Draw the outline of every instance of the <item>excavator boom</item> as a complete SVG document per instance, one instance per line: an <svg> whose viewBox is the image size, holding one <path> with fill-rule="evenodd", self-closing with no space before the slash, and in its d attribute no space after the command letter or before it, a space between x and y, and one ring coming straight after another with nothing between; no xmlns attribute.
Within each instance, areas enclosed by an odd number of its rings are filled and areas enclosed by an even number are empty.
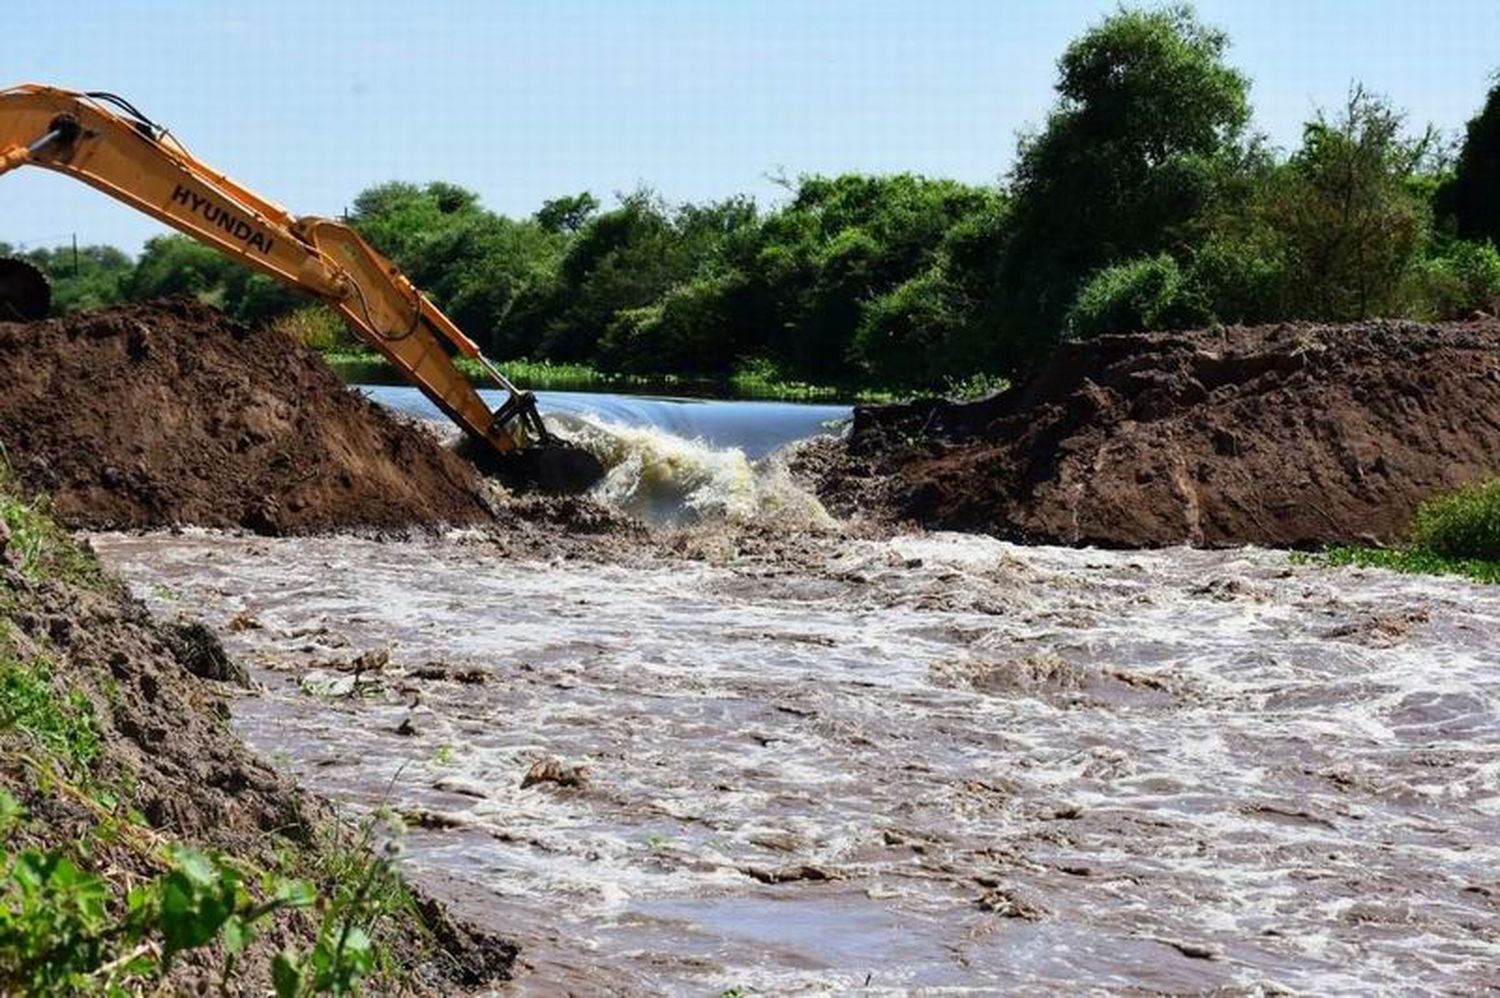
<svg viewBox="0 0 1500 998"><path fill-rule="evenodd" d="M119 97L29 84L0 91L0 175L27 164L72 176L251 267L330 304L359 337L375 349L467 433L500 457L553 444L531 393L518 390L460 329L418 291L399 269L342 222L311 216L295 216L197 159L167 131ZM508 396L504 404L493 411L451 359L455 353L477 360ZM586 486L597 471L582 455L573 458L571 470L546 475L560 491ZM26 283L27 276L12 271L11 283Z"/></svg>

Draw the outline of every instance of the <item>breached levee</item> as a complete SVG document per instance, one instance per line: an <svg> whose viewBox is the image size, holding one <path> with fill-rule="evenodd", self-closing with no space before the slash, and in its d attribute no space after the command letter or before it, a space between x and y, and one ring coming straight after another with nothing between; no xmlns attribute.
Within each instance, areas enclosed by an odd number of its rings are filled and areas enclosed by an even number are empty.
<svg viewBox="0 0 1500 998"><path fill-rule="evenodd" d="M981 531L1018 541L1130 548L1180 544L1298 546L1397 539L1422 500L1500 470L1500 321L1436 324L1380 320L1341 326L1301 324L1115 336L1064 344L1026 380L1000 395L967 405L929 399L894 406L858 408L848 442L825 445L806 454L797 466L836 515L859 511L934 528Z"/></svg>

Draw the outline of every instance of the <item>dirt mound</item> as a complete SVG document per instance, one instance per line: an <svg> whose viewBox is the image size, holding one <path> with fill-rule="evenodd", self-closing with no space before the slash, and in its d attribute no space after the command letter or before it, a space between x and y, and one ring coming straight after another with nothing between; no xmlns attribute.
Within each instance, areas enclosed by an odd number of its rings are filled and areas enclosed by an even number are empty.
<svg viewBox="0 0 1500 998"><path fill-rule="evenodd" d="M29 489L50 493L56 518L71 527L100 529L194 525L250 528L263 533L305 532L347 527L398 528L416 524L469 523L487 519L472 468L415 427L405 425L343 385L314 354L272 331L249 329L194 301L176 299L114 308L35 324L0 324L0 437L13 469Z"/></svg>
<svg viewBox="0 0 1500 998"><path fill-rule="evenodd" d="M1382 320L1338 327L1302 324L1106 337L1062 346L1030 379L997 396L967 405L935 400L857 409L848 442L807 449L796 466L833 511L862 511L947 529L980 530L1015 540L1124 547L1178 544L1303 546L1397 538L1422 499L1500 471L1500 322L1486 320L1440 326Z"/></svg>

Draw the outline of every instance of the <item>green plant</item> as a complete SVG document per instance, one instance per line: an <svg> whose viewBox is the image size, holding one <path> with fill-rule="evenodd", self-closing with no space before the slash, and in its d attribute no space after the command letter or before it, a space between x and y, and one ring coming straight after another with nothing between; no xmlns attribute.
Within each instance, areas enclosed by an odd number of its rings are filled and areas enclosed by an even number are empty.
<svg viewBox="0 0 1500 998"><path fill-rule="evenodd" d="M300 882L276 880L264 901L255 901L243 886L240 872L216 857L174 844L163 851L164 873L127 891L58 850L27 849L0 853L0 990L43 995L79 993L126 994L162 977L179 954L222 940L226 957L220 981L227 992L236 957L266 918L283 908L306 906L314 900L310 889Z"/></svg>
<svg viewBox="0 0 1500 998"><path fill-rule="evenodd" d="M963 378L948 378L943 392L943 396L956 400L974 400L985 398L1006 390L1010 387L1010 381L1002 376L983 373L976 373Z"/></svg>
<svg viewBox="0 0 1500 998"><path fill-rule="evenodd" d="M1456 240L1441 247L1437 252L1414 263L1405 278L1402 290L1407 312L1418 318L1439 320L1464 318L1476 310L1494 311L1500 304L1500 254L1490 243L1475 243Z"/></svg>
<svg viewBox="0 0 1500 998"><path fill-rule="evenodd" d="M0 656L0 732L17 731L30 738L50 755L62 761L75 773L86 773L101 753L101 740L94 718L93 705L83 693L75 690L62 695L53 686L51 664L42 659L26 663Z"/></svg>
<svg viewBox="0 0 1500 998"><path fill-rule="evenodd" d="M1411 526L1410 537L1413 547L1446 558L1500 562L1500 477L1431 499L1419 506Z"/></svg>
<svg viewBox="0 0 1500 998"><path fill-rule="evenodd" d="M1336 546L1323 552L1315 558L1330 566L1348 566L1384 569L1409 574L1461 576L1480 583L1493 584L1500 583L1500 562L1469 559L1451 559L1425 551L1406 548L1374 548L1354 546Z"/></svg>
<svg viewBox="0 0 1500 998"><path fill-rule="evenodd" d="M321 351L348 349L354 340L343 320L327 306L319 304L305 307L278 317L271 322L270 327L280 334L304 346Z"/></svg>
<svg viewBox="0 0 1500 998"><path fill-rule="evenodd" d="M88 551L81 547L51 519L45 498L25 499L21 497L21 488L10 469L4 450L0 446L0 517L10 537L4 553L27 578L38 581L51 577L94 588L102 584L104 576L97 562Z"/></svg>
<svg viewBox="0 0 1500 998"><path fill-rule="evenodd" d="M390 978L396 971L373 946L370 934L381 920L399 917L415 919L415 901L393 867L403 829L393 815L383 810L363 823L356 838L346 839L347 829L340 825L333 839L325 843L315 875L327 885L316 943L308 954L286 949L276 956L272 970L277 998L297 998L311 994L352 992L359 981L375 972Z"/></svg>
<svg viewBox="0 0 1500 998"><path fill-rule="evenodd" d="M1187 328L1204 322L1208 315L1173 257L1164 253L1102 269L1087 281L1080 290L1066 319L1068 334L1075 337L1171 328Z"/></svg>
<svg viewBox="0 0 1500 998"><path fill-rule="evenodd" d="M1419 507L1408 530L1406 542L1395 548L1376 548L1341 546L1328 549L1320 557L1325 564L1382 568L1408 573L1460 575L1483 583L1500 583L1500 477L1429 499Z"/></svg>

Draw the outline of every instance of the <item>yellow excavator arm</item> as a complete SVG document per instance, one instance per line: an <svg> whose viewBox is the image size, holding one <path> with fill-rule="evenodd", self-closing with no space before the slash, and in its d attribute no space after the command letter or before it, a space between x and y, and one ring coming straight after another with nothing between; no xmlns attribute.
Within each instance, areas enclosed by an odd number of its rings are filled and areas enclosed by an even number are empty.
<svg viewBox="0 0 1500 998"><path fill-rule="evenodd" d="M342 222L311 216L294 216L197 159L173 136L122 99L107 93L83 93L31 84L0 91L0 175L27 164L72 176L249 266L329 303L364 341L378 351L467 433L502 456L551 441L531 393L518 390L491 361L387 259ZM494 412L451 360L455 351L480 363L509 396Z"/></svg>

